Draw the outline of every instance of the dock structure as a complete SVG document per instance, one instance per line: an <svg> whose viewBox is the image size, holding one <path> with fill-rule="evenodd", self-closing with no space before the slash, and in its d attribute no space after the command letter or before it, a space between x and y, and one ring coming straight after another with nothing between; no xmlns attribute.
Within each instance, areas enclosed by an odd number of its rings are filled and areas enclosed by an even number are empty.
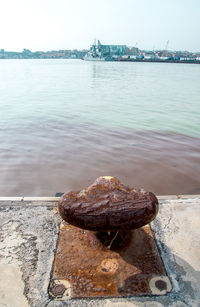
<svg viewBox="0 0 200 307"><path fill-rule="evenodd" d="M53 267L60 225L62 221L57 209L58 197L0 197L0 204L0 306L13 307L25 307L29 306L38 307L86 306L91 307L130 307L141 306L164 307L171 306L176 307L199 306L200 296L200 195L170 195L165 196L158 196L160 207L157 218L151 224L151 228L168 277L172 285L166 292L165 285L162 281L156 285L151 285L151 295L129 295L125 297L95 298L81 298L71 299L70 297L62 299L62 293L56 300L49 295L49 288ZM57 290L63 290L57 284Z"/></svg>

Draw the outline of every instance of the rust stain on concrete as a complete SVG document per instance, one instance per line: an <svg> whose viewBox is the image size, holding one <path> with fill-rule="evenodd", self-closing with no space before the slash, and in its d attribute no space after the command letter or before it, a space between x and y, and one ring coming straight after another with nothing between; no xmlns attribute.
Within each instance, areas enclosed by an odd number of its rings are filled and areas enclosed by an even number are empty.
<svg viewBox="0 0 200 307"><path fill-rule="evenodd" d="M110 297L119 297L137 295L150 295L152 294L161 295L165 294L171 290L170 283L155 243L150 227L147 225L139 229L126 232L119 232L119 234L113 243L110 249L107 248L107 242L112 234L100 233L84 230L68 224L65 222L61 222L60 229L54 264L52 277L50 285L50 294L52 298L59 299L66 299L66 292L69 298ZM63 285L61 293L56 294L56 285ZM160 288L160 284L164 285L165 281L167 286ZM68 283L68 287L64 286L66 280ZM158 284L157 291L154 290Z"/></svg>

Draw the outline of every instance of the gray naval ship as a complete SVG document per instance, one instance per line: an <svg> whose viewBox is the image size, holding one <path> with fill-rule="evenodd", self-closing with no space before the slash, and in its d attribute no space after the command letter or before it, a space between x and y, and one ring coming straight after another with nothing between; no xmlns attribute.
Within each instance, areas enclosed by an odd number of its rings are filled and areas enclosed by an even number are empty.
<svg viewBox="0 0 200 307"><path fill-rule="evenodd" d="M116 56L117 57L124 55L126 52L126 46L124 45L102 45L98 39L97 43L96 44L96 39L92 45L91 45L90 49L83 59L87 61L114 61Z"/></svg>

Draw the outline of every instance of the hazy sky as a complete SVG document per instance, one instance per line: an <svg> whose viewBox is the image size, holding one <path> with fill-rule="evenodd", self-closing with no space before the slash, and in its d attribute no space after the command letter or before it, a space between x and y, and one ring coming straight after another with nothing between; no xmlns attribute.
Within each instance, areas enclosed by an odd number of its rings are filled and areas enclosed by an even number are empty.
<svg viewBox="0 0 200 307"><path fill-rule="evenodd" d="M200 51L200 0L0 0L0 49L11 50L22 50L24 47L33 51L40 50L71 49L79 49L88 48L95 38L106 44L125 44L129 46L133 46L137 45L140 49L164 49L167 41L169 40L169 44L168 49L175 50L179 50Z"/></svg>

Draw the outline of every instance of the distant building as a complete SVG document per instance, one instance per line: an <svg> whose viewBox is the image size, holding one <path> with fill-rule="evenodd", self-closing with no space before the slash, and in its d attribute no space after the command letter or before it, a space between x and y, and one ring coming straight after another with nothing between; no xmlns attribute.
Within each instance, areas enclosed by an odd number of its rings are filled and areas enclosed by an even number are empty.
<svg viewBox="0 0 200 307"><path fill-rule="evenodd" d="M127 45L105 45L101 44L99 40L98 41L98 48L99 52L101 52L105 55L111 55L109 56L116 55L122 55L126 54L127 47L125 46Z"/></svg>

